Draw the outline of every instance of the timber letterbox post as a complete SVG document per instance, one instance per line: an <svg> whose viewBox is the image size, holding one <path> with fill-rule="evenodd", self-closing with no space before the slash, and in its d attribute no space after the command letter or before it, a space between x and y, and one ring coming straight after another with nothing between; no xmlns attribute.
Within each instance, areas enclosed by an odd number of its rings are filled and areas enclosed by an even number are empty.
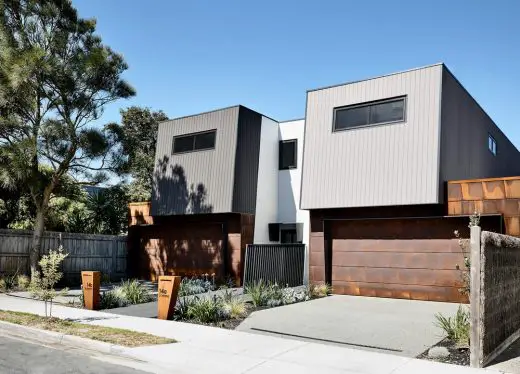
<svg viewBox="0 0 520 374"><path fill-rule="evenodd" d="M81 271L84 305L86 309L95 310L99 309L100 299L100 283L101 273L98 271Z"/></svg>
<svg viewBox="0 0 520 374"><path fill-rule="evenodd" d="M159 276L158 287L158 319L168 320L173 318L173 315L176 303L181 280L181 276Z"/></svg>

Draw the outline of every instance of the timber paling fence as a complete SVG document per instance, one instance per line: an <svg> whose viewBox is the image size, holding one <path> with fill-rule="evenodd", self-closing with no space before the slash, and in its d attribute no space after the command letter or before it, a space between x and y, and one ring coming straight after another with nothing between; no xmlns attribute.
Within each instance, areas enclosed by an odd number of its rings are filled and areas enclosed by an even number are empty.
<svg viewBox="0 0 520 374"><path fill-rule="evenodd" d="M247 246L245 259L244 286L262 280L266 282L278 283L281 286L288 286L292 287L304 285L305 248L305 244L253 244Z"/></svg>
<svg viewBox="0 0 520 374"><path fill-rule="evenodd" d="M101 271L103 276L108 275L111 280L117 280L126 276L127 260L127 236L101 235L71 233L45 232L43 236L41 254L46 254L51 249L57 249L61 243L65 252L69 254L64 261L62 270L66 281L71 282L79 282L81 270ZM29 255L32 242L33 231L25 230L0 229L0 274L28 274L29 268Z"/></svg>

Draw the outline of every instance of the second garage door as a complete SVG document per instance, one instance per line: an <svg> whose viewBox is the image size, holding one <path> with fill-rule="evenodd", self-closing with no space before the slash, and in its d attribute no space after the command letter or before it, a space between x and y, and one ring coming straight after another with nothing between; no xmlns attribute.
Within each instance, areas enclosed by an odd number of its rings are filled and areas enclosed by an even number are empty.
<svg viewBox="0 0 520 374"><path fill-rule="evenodd" d="M332 285L335 293L341 294L427 300L461 302L467 299L459 292L462 285L462 273L460 269L464 269L464 257L452 230L432 225L432 220L408 219L406 220L354 220L334 221L330 223L330 232L332 244Z"/></svg>

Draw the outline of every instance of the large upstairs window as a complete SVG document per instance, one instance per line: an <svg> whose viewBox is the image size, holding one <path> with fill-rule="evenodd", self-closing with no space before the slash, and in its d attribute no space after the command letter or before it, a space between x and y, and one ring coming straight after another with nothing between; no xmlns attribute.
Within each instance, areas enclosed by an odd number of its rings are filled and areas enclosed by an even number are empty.
<svg viewBox="0 0 520 374"><path fill-rule="evenodd" d="M173 137L173 148L172 153L175 154L196 151L206 150L215 148L216 130L213 130L204 132L191 134Z"/></svg>
<svg viewBox="0 0 520 374"><path fill-rule="evenodd" d="M400 122L405 121L406 101L405 97L394 98L367 103L353 105L334 109L334 131L338 131L381 124Z"/></svg>

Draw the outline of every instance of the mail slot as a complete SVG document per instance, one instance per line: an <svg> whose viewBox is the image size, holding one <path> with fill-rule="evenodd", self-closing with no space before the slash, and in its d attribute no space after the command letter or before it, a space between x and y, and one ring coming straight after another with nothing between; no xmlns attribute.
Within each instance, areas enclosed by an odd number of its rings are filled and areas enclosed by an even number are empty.
<svg viewBox="0 0 520 374"><path fill-rule="evenodd" d="M98 271L82 271L81 274L83 291L84 305L86 309L95 310L99 309L100 299L100 283L101 273Z"/></svg>
<svg viewBox="0 0 520 374"><path fill-rule="evenodd" d="M158 319L168 320L173 318L173 315L176 303L181 280L181 276L160 276L158 283Z"/></svg>

